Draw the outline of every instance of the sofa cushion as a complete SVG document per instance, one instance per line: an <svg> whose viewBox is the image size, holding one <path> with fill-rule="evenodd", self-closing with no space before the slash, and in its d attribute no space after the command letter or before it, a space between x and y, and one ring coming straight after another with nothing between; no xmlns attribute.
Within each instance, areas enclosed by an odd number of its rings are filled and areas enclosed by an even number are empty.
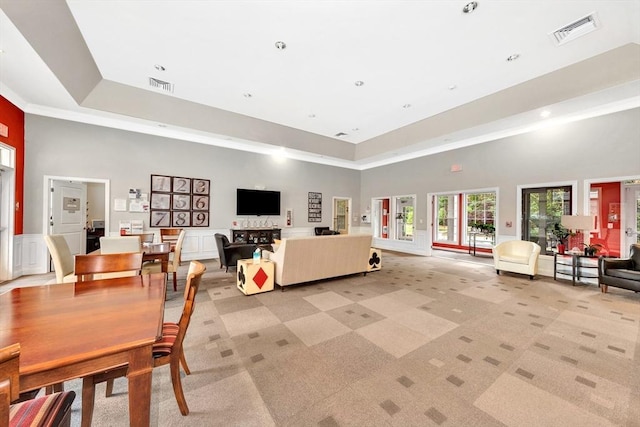
<svg viewBox="0 0 640 427"><path fill-rule="evenodd" d="M609 276L624 279L631 280L640 281L640 271L625 269L608 269L606 273Z"/></svg>
<svg viewBox="0 0 640 427"><path fill-rule="evenodd" d="M523 264L527 265L529 261L529 256L518 256L511 254L507 255L502 255L499 257L499 261L504 262L509 262L519 264Z"/></svg>

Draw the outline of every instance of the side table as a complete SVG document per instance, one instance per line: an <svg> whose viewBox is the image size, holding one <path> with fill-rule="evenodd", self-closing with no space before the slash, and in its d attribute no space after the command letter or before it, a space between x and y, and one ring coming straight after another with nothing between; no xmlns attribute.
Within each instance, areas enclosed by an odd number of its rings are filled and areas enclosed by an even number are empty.
<svg viewBox="0 0 640 427"><path fill-rule="evenodd" d="M587 279L598 279L598 257L593 255L593 257L580 254L570 254L572 253L562 254L554 253L554 280L557 280L557 275L566 276L570 276L572 281L572 285L575 286L576 282L580 282L580 278Z"/></svg>
<svg viewBox="0 0 640 427"><path fill-rule="evenodd" d="M242 259L237 262L237 288L246 295L250 295L263 292L272 291L274 288L274 262L262 258L259 264L254 264L252 259Z"/></svg>

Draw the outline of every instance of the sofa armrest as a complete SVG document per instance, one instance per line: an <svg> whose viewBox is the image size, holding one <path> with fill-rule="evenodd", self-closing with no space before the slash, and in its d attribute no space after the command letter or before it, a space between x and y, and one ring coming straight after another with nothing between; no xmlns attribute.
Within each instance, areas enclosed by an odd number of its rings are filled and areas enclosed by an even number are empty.
<svg viewBox="0 0 640 427"><path fill-rule="evenodd" d="M599 266L601 271L601 274L605 274L608 269L633 269L633 263L631 259L614 259L600 258Z"/></svg>

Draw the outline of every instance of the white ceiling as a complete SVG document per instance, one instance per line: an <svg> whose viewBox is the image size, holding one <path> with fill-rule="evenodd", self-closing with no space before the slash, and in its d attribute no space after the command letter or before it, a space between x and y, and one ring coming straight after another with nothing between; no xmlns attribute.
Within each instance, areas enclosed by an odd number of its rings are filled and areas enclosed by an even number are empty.
<svg viewBox="0 0 640 427"><path fill-rule="evenodd" d="M0 0L0 93L27 112L140 131L240 149L266 152L283 146L291 157L361 169L525 131L543 123L538 113L547 108L552 114L547 120L572 120L640 106L640 69L637 58L628 58L628 73L614 73L620 62L601 65L613 49L636 56L640 42L640 0L624 1L523 0L503 1L480 0L473 14L462 13L466 1L132 1L71 0L56 2L19 0ZM548 34L593 12L599 23L598 29L559 47ZM150 76L173 84L173 94L148 86ZM62 64L64 57L87 49L89 61ZM95 69L98 77L81 92L79 88ZM283 51L274 46L279 40L287 44ZM517 61L506 61L511 54L519 54ZM577 85L564 95L563 86ZM572 65L579 71L580 75L570 75ZM591 72L600 77L587 81ZM509 95L509 104L499 100ZM254 133L240 128L255 127Z"/></svg>

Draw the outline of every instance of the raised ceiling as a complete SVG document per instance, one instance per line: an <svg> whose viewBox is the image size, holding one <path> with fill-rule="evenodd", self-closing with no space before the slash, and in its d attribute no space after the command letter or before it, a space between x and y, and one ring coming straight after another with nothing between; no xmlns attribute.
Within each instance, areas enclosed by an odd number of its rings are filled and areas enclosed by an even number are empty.
<svg viewBox="0 0 640 427"><path fill-rule="evenodd" d="M238 149L263 152L282 151L290 157L353 168L363 169L519 133L550 123L584 118L640 106L640 0L626 1L502 1L480 0L472 13L463 13L464 1L202 1L0 0L0 89L3 95L27 112L138 131ZM595 30L559 45L551 32L588 16ZM543 109L551 114L541 119Z"/></svg>

